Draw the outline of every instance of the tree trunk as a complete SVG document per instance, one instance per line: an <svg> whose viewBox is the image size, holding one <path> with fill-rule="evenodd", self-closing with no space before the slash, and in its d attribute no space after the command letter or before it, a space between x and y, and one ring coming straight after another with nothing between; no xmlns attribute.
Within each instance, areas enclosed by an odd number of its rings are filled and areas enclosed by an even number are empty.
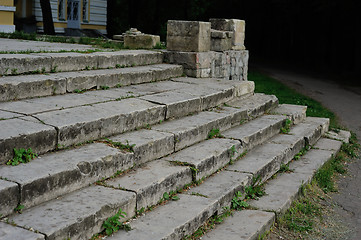
<svg viewBox="0 0 361 240"><path fill-rule="evenodd" d="M48 35L55 35L54 25L53 22L52 13L51 9L50 0L40 0L40 3L42 11L43 21L44 33Z"/></svg>

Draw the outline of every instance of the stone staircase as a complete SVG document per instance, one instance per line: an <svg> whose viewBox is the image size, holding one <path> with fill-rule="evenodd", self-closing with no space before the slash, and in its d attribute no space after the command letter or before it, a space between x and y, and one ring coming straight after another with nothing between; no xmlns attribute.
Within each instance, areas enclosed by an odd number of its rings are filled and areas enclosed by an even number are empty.
<svg viewBox="0 0 361 240"><path fill-rule="evenodd" d="M204 237L211 239L232 239L226 229L235 226L238 238L255 239L273 223L276 214L265 211L273 211L280 215L298 194L299 186L309 181L316 170L340 149L341 142L323 138L328 129L329 119L306 117L306 106L279 105L276 97L254 92L254 83L250 81L229 80L214 78L192 78L183 76L183 66L163 63L163 52L138 50L128 50L118 52L26 54L1 55L0 66L3 75L0 79L0 186L0 239L87 239L104 230L102 226L105 220L121 210L127 214L121 221L129 220L132 230L128 232L121 230L106 239L181 239L193 233L213 215L221 213L230 203L236 192L244 192L245 187L252 185L255 178L265 185L267 195L251 205L259 209L239 212ZM13 156L14 148L30 148L40 156L28 163L15 166L5 165ZM305 146L316 146L300 159L291 163L294 172L269 180L280 168L282 164L288 164ZM166 201L158 204L166 193L182 190L177 201ZM287 118L292 121L290 133L280 135L280 128L289 128ZM20 206L22 214L13 211ZM239 222L244 222L244 227L239 229Z"/></svg>

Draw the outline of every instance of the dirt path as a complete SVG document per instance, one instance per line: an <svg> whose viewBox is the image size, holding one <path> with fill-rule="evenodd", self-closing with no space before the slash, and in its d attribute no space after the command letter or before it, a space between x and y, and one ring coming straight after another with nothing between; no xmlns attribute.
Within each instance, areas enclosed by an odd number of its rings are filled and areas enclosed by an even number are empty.
<svg viewBox="0 0 361 240"><path fill-rule="evenodd" d="M344 87L339 84L327 79L309 76L293 72L264 67L258 67L261 71L291 87L303 94L311 97L318 101L335 113L339 118L340 122L351 130L356 134L361 144L361 88L352 88ZM361 159L357 159L348 166L348 176L338 180L339 192L332 195L333 200L339 205L334 210L341 215L342 220L350 226L351 230L347 238L351 240L361 240Z"/></svg>

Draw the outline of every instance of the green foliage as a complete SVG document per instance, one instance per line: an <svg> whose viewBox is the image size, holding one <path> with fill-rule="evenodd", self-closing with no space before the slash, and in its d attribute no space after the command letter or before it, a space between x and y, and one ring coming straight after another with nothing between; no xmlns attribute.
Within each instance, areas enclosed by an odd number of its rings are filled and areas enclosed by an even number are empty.
<svg viewBox="0 0 361 240"><path fill-rule="evenodd" d="M111 87L107 86L100 86L100 89L103 90L107 90Z"/></svg>
<svg viewBox="0 0 361 240"><path fill-rule="evenodd" d="M320 215L321 212L319 207L306 198L303 198L299 200L294 202L293 202L291 207L287 212L284 217L285 222L288 229L299 232L308 231L312 230L313 224L314 224L313 217L316 215Z"/></svg>
<svg viewBox="0 0 361 240"><path fill-rule="evenodd" d="M289 168L289 164L284 164L282 163L278 172L283 173L289 173L294 171L294 170Z"/></svg>
<svg viewBox="0 0 361 240"><path fill-rule="evenodd" d="M291 124L292 124L292 121L290 119L286 119L284 126L280 129L280 133L286 134L289 133Z"/></svg>
<svg viewBox="0 0 361 240"><path fill-rule="evenodd" d="M137 145L135 144L129 144L129 142L127 139L125 144L121 143L123 142L115 142L109 139L105 139L106 142L114 147L118 148L119 149L123 150L127 152L134 152L134 147Z"/></svg>
<svg viewBox="0 0 361 240"><path fill-rule="evenodd" d="M220 134L220 130L218 129L213 129L209 132L208 136L208 140L209 139L220 137L224 137Z"/></svg>
<svg viewBox="0 0 361 240"><path fill-rule="evenodd" d="M13 159L8 161L7 164L8 165L10 165L15 166L20 164L21 163L27 163L29 162L36 157L37 157L37 154L33 153L31 148L26 149L28 150L22 148L18 149L14 148L14 157Z"/></svg>
<svg viewBox="0 0 361 240"><path fill-rule="evenodd" d="M110 217L106 220L104 222L102 226L105 230L105 232L108 236L116 232L121 229L123 229L127 231L131 230L130 226L121 222L120 223L120 218L125 218L126 214L126 213L121 210L123 209L119 209L119 210L114 216Z"/></svg>
<svg viewBox="0 0 361 240"><path fill-rule="evenodd" d="M249 204L245 201L244 202L244 198L242 198L242 194L239 190L238 192L236 192L234 197L233 198L231 202L231 209L237 210L241 210L249 208Z"/></svg>
<svg viewBox="0 0 361 240"><path fill-rule="evenodd" d="M309 97L307 97L286 86L278 81L272 78L262 74L255 72L249 72L248 79L255 82L255 92L276 95L279 100L279 104L287 103L289 104L304 105L308 107L306 112L307 116L315 117L319 117L330 118L330 128L340 128L336 118L335 114L326 108L322 106L322 104L316 101Z"/></svg>
<svg viewBox="0 0 361 240"><path fill-rule="evenodd" d="M14 211L21 214L23 209L24 209L24 205L20 205L20 203L15 209L14 207Z"/></svg>
<svg viewBox="0 0 361 240"><path fill-rule="evenodd" d="M253 177L252 182L253 183L249 186L245 187L246 199L254 199L256 200L265 195L264 189L263 185L259 184L260 180L261 180L260 176L256 176L258 177Z"/></svg>
<svg viewBox="0 0 361 240"><path fill-rule="evenodd" d="M293 160L297 160L296 161L300 159L301 157L307 153L310 148L310 146L306 146L299 151L301 152L299 152L294 156Z"/></svg>
<svg viewBox="0 0 361 240"><path fill-rule="evenodd" d="M180 199L176 194L176 192L172 191L171 190L168 194L168 192L164 192L162 200L164 201L173 200L171 201L176 201Z"/></svg>

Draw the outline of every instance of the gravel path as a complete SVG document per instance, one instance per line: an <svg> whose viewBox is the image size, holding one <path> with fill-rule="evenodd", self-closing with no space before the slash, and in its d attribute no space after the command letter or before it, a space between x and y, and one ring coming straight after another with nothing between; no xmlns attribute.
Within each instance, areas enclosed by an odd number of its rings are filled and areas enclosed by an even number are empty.
<svg viewBox="0 0 361 240"><path fill-rule="evenodd" d="M355 88L344 87L337 83L331 81L331 80L319 78L283 70L271 68L262 67L259 69L272 77L295 89L301 93L317 100L336 114L339 118L341 123L356 134L361 144L361 88ZM361 240L361 159L357 159L348 166L348 176L339 180L338 184L339 188L339 192L332 195L333 200L340 206L334 209L339 213L343 221L349 225L352 230L347 239L354 240Z"/></svg>

